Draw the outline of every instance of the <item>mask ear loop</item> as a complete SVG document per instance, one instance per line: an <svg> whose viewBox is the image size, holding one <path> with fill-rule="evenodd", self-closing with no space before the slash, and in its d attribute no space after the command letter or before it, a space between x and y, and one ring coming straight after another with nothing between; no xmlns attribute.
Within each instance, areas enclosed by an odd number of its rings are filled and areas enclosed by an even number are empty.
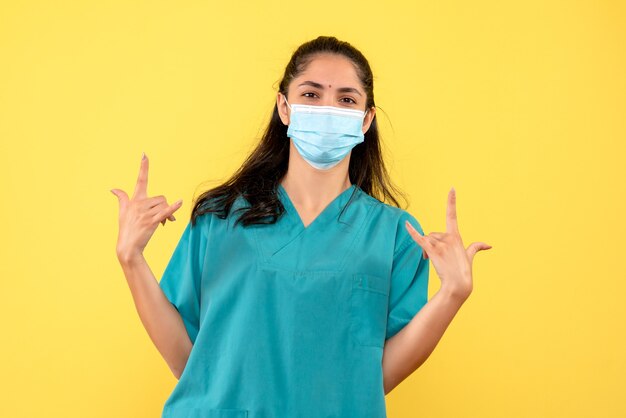
<svg viewBox="0 0 626 418"><path fill-rule="evenodd" d="M293 111L289 103L288 103L286 95L284 95L281 91L281 95L283 96L286 103L291 111L293 112Z"/></svg>
<svg viewBox="0 0 626 418"><path fill-rule="evenodd" d="M281 95L283 95L284 99L290 110L292 110L292 109L289 103L288 103L286 95L285 96L282 92Z"/></svg>

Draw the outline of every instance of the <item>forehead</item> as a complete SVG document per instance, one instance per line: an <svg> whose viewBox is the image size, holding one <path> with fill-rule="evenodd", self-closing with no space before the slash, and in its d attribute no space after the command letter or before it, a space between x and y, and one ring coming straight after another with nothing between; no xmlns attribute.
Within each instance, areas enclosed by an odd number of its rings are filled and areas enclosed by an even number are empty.
<svg viewBox="0 0 626 418"><path fill-rule="evenodd" d="M308 64L303 72L297 77L292 80L297 86L297 82L305 79L314 81L325 84L326 86L330 84L334 87L360 87L360 81L353 63L348 59L340 55L334 54L320 54L315 56Z"/></svg>

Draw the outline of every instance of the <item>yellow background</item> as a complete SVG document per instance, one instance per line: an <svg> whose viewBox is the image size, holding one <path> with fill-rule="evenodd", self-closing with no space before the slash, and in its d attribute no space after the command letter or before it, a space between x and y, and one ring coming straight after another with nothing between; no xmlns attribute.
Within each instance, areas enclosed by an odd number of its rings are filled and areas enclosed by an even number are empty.
<svg viewBox="0 0 626 418"><path fill-rule="evenodd" d="M261 135L273 106L277 84L294 48L319 35L334 35L357 46L369 60L375 75L375 95L387 160L393 177L410 196L409 210L428 232L445 231L445 203L450 186L457 189L459 223L464 242L483 241L494 246L474 259L474 290L425 364L386 397L390 418L429 417L625 417L625 269L626 9L620 1L458 1L443 2L321 1L212 2L118 1L84 2L2 2L0 8L0 130L1 232L0 295L2 379L0 417L157 417L176 381L142 326L115 254L118 203L110 188L133 191L142 150L150 157L149 195L165 194L169 202L184 198L177 221L158 228L144 254L159 278L189 217L193 196L227 178L241 163ZM441 284L431 263L431 297Z"/></svg>

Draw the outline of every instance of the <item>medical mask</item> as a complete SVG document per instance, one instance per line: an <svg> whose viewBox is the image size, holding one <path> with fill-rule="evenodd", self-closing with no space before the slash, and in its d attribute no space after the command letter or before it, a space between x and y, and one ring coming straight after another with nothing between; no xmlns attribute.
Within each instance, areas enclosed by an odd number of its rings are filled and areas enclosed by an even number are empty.
<svg viewBox="0 0 626 418"><path fill-rule="evenodd" d="M362 126L366 111L328 106L317 106L298 104L289 105L285 96L283 95L287 104L291 110L290 121L286 135L292 139L296 148L304 160L315 168L322 170L330 169L343 160L353 147L364 141L364 135L362 131Z"/></svg>

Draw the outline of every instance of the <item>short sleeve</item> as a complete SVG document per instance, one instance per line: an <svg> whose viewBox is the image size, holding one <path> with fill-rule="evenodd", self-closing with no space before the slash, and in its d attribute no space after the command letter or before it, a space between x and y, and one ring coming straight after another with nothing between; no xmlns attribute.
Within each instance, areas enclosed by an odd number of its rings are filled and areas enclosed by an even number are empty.
<svg viewBox="0 0 626 418"><path fill-rule="evenodd" d="M202 273L207 245L208 230L207 225L211 214L204 214L197 217L195 225L189 221L178 242L160 280L159 285L167 298L180 313L190 339L194 343L199 331L200 315L200 289Z"/></svg>
<svg viewBox="0 0 626 418"><path fill-rule="evenodd" d="M423 235L423 230L418 221L408 212L404 212L399 221L396 236L396 247L394 251L391 279L386 335L385 339L389 339L401 330L421 309L427 303L428 295L429 269L429 259L423 259L423 249L415 242L406 229L405 224L406 219Z"/></svg>

